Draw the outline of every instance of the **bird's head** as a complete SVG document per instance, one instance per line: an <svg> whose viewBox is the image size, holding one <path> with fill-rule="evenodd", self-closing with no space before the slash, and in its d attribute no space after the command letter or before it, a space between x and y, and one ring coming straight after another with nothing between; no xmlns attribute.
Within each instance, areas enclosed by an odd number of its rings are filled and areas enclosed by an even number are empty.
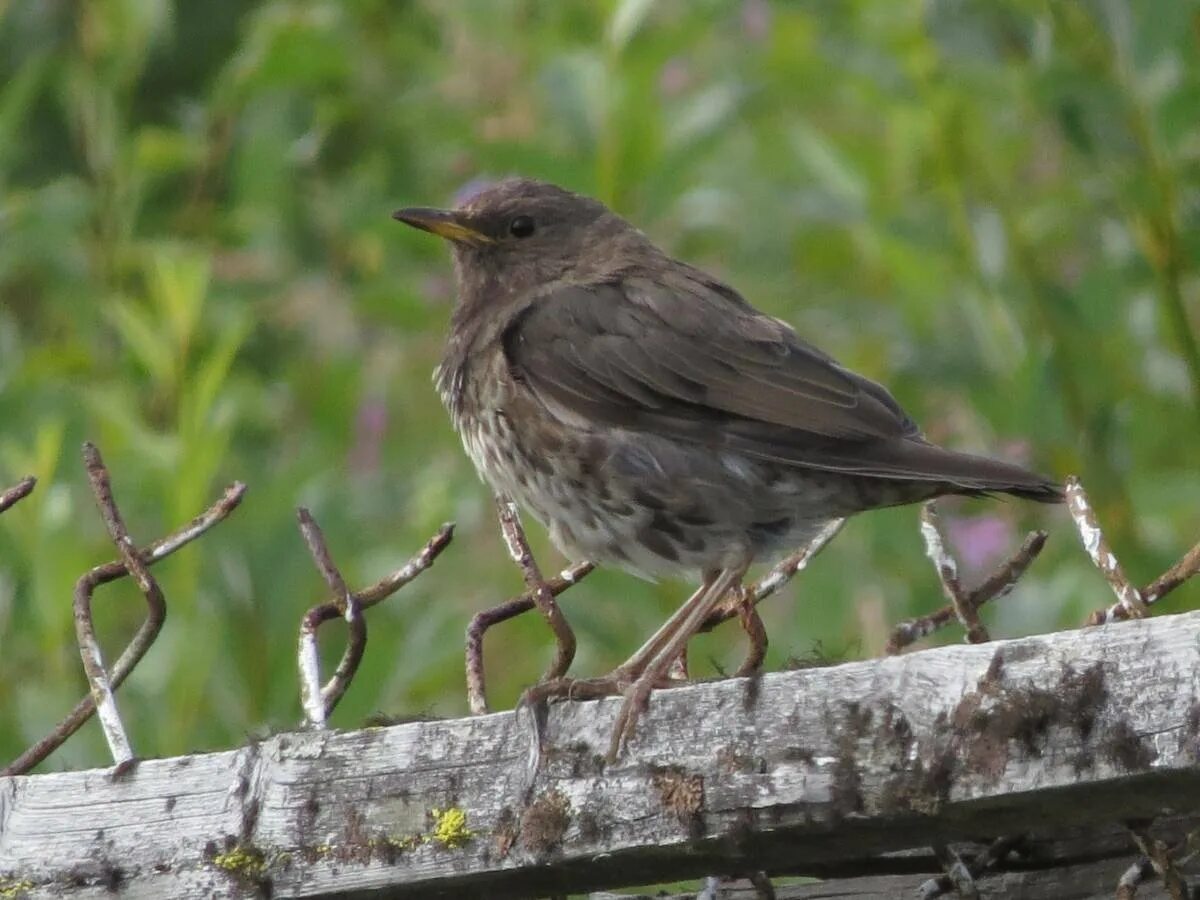
<svg viewBox="0 0 1200 900"><path fill-rule="evenodd" d="M490 284L511 294L520 294L554 282L602 279L619 270L630 255L649 245L643 235L601 203L545 182L524 178L508 178L490 184L453 210L417 207L397 210L392 216L399 221L445 238L452 244L461 296L469 286Z"/></svg>

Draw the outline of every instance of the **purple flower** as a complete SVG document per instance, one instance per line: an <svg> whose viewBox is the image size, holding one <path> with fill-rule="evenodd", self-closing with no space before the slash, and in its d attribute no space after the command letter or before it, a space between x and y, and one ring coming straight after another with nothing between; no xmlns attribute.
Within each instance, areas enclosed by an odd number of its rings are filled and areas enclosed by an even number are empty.
<svg viewBox="0 0 1200 900"><path fill-rule="evenodd" d="M350 452L349 459L351 469L358 474L366 474L377 469L380 462L382 444L386 434L388 419L388 412L385 403L376 398L364 400L358 407L355 424L355 442Z"/></svg>
<svg viewBox="0 0 1200 900"><path fill-rule="evenodd" d="M766 40L769 36L771 24L771 10L767 0L744 0L741 9L741 24L744 33L749 40L759 42Z"/></svg>
<svg viewBox="0 0 1200 900"><path fill-rule="evenodd" d="M658 87L660 94L666 97L672 97L680 95L689 87L692 81L691 71L686 61L678 56L668 60L662 67L659 74Z"/></svg>
<svg viewBox="0 0 1200 900"><path fill-rule="evenodd" d="M946 532L955 556L960 560L966 569L976 571L989 567L1004 557L1015 541L1015 532L1011 523L997 515L983 515L969 518L946 518Z"/></svg>

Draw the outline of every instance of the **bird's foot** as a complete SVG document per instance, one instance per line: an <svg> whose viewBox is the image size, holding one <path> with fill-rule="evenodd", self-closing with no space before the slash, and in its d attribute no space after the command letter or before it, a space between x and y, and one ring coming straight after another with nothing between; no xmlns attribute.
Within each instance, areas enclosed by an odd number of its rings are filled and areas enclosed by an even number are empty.
<svg viewBox="0 0 1200 900"><path fill-rule="evenodd" d="M622 694L634 681L636 673L630 673L621 667L608 674L593 678L576 678L562 677L545 680L527 689L522 697L521 704L529 706L544 704L552 700L589 700Z"/></svg>
<svg viewBox="0 0 1200 900"><path fill-rule="evenodd" d="M615 725L607 759L611 762L616 760L624 743L633 735L638 717L647 704L652 690L679 686L688 683L686 679L666 673L639 673L625 667L620 667L606 675L588 679L562 677L543 681L527 689L522 696L517 708L528 708L532 714L535 725L535 739L540 749L544 743L545 719L550 701L557 700L581 701L621 695L624 700Z"/></svg>
<svg viewBox="0 0 1200 900"><path fill-rule="evenodd" d="M589 679L580 679L565 677L546 679L527 689L522 695L516 711L528 710L532 724L532 743L526 778L527 784L531 787L540 772L546 749L547 719L549 704L552 700L586 700L622 694L633 683L634 677L621 667L608 675Z"/></svg>
<svg viewBox="0 0 1200 900"><path fill-rule="evenodd" d="M653 677L643 676L629 686L624 692L624 700L615 722L606 761L613 763L618 759L624 746L635 733L637 722L641 714L648 706L650 695L658 685Z"/></svg>

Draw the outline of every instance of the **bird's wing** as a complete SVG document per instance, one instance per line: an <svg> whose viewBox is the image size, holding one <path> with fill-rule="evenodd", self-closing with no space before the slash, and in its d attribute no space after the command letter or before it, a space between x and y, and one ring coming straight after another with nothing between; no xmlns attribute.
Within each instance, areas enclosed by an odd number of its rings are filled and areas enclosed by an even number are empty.
<svg viewBox="0 0 1200 900"><path fill-rule="evenodd" d="M729 288L687 267L672 270L666 282L636 276L615 284L557 287L532 302L504 333L505 351L514 376L526 384L552 412L567 421L587 421L646 431L791 464L872 475L929 478L912 459L898 459L886 448L912 444L925 447L917 428L883 387L846 369L798 337L788 325L757 312Z"/></svg>

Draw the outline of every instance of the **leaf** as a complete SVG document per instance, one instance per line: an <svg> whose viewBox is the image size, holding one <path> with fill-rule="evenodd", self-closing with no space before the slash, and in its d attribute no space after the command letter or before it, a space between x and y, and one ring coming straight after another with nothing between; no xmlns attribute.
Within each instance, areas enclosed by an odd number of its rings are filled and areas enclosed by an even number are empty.
<svg viewBox="0 0 1200 900"><path fill-rule="evenodd" d="M236 355L250 330L249 320L243 317L223 330L216 344L200 362L195 371L191 373L180 406L181 431L189 432L192 439L201 440L218 396L225 383Z"/></svg>
<svg viewBox="0 0 1200 900"><path fill-rule="evenodd" d="M803 122L796 122L790 128L791 144L799 159L821 186L856 209L864 208L868 190L863 178L833 144L816 130Z"/></svg>
<svg viewBox="0 0 1200 900"><path fill-rule="evenodd" d="M655 0L620 0L609 22L607 37L609 46L615 51L619 53L637 33L654 5Z"/></svg>
<svg viewBox="0 0 1200 900"><path fill-rule="evenodd" d="M692 98L671 120L667 127L667 146L673 149L683 147L704 140L717 132L735 116L748 93L744 86L735 82L723 81L708 87Z"/></svg>
<svg viewBox="0 0 1200 900"><path fill-rule="evenodd" d="M23 123L37 98L49 70L50 55L43 54L26 62L10 77L0 93L0 183L3 183L3 173L18 150L25 145L30 136Z"/></svg>
<svg viewBox="0 0 1200 900"><path fill-rule="evenodd" d="M151 302L165 315L180 367L184 364L206 296L210 274L209 257L203 254L164 249L160 249L153 253L149 275L149 287Z"/></svg>
<svg viewBox="0 0 1200 900"><path fill-rule="evenodd" d="M608 103L613 89L608 83L603 60L596 53L580 52L561 55L554 59L544 72L542 79L545 85L554 123L560 127L564 127L572 141L579 147L595 147L599 142L599 132L605 120Z"/></svg>
<svg viewBox="0 0 1200 900"><path fill-rule="evenodd" d="M148 313L130 299L115 302L105 310L105 316L117 331L126 349L130 351L153 381L161 388L169 389L173 386L175 377L175 361L174 350L167 336L159 333Z"/></svg>

